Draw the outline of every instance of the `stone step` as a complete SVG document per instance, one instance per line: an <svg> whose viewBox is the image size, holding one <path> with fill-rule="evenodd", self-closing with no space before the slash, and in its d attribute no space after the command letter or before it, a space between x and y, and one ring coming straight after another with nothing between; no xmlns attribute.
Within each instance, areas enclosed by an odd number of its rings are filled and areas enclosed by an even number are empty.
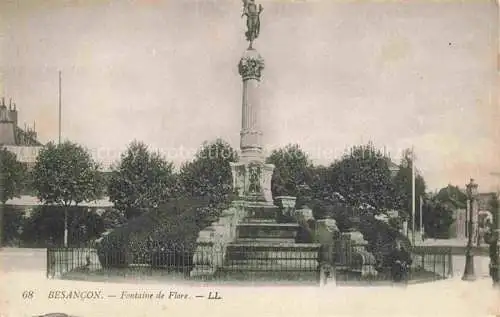
<svg viewBox="0 0 500 317"><path fill-rule="evenodd" d="M274 244L276 243L257 243L233 243L227 246L226 260L231 261L243 261L252 260L275 261L279 260L296 262L299 261L307 261L311 260L316 261L319 256L319 245L288 243Z"/></svg>
<svg viewBox="0 0 500 317"><path fill-rule="evenodd" d="M279 223L275 222L269 223L270 222L265 223L250 221L247 222L238 224L239 227L251 228L255 227L262 228L277 228L285 230L291 230L299 228L299 225L295 223Z"/></svg>
<svg viewBox="0 0 500 317"><path fill-rule="evenodd" d="M261 272L272 271L276 272L283 271L312 271L317 272L319 263L317 260L249 260L228 260L223 267L225 271L246 271Z"/></svg>
<svg viewBox="0 0 500 317"><path fill-rule="evenodd" d="M242 285L249 284L253 286L268 286L286 285L301 286L315 286L319 285L319 274L315 271L258 271L240 270L240 271L222 268L217 273L217 280L221 281L236 282L242 282Z"/></svg>
<svg viewBox="0 0 500 317"><path fill-rule="evenodd" d="M299 224L291 224L269 223L261 223L250 222L246 223L241 223L237 225L238 238L275 238L294 239L296 235L299 228Z"/></svg>
<svg viewBox="0 0 500 317"><path fill-rule="evenodd" d="M245 208L247 214L247 218L254 219L269 219L276 220L277 216L278 216L280 211L278 207L273 205L260 205L256 204L258 205L251 206L253 205L247 206Z"/></svg>
<svg viewBox="0 0 500 317"><path fill-rule="evenodd" d="M236 252L228 250L225 258L229 261L282 261L307 261L311 260L316 261L319 259L319 253L314 251L304 252L286 252L264 251L254 251Z"/></svg>
<svg viewBox="0 0 500 317"><path fill-rule="evenodd" d="M271 223L269 224L277 223L276 220L277 219L265 218L245 218L241 220L240 224L249 223Z"/></svg>
<svg viewBox="0 0 500 317"><path fill-rule="evenodd" d="M294 238L288 238L290 239L284 238L238 238L236 241L237 244L243 244L252 245L256 243L260 243L276 245L288 245L296 242Z"/></svg>
<svg viewBox="0 0 500 317"><path fill-rule="evenodd" d="M257 242L253 243L240 243L235 242L227 245L228 249L257 250L266 250L289 251L319 251L321 244L317 243L285 243L278 245L271 243L261 243Z"/></svg>

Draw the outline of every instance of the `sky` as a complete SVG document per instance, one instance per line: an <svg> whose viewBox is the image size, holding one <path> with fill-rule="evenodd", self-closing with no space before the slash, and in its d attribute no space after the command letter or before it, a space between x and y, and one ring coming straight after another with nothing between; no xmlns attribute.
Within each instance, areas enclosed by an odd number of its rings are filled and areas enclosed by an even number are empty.
<svg viewBox="0 0 500 317"><path fill-rule="evenodd" d="M297 1L261 0L264 10L261 16L261 33L254 45L266 62L260 87L262 96L264 137L267 150L296 142L308 153L315 164L329 164L351 146L371 142L388 152L397 163L404 149L414 145L417 167L431 190L451 184L462 186L473 176L482 190L494 190L500 182L491 172L500 171L500 112L498 104L498 7L492 0L450 1ZM203 141L223 138L236 148L240 145L242 83L236 66L247 46L241 0L200 0L42 1L0 1L0 96L16 101L21 126L35 122L41 142L58 141L58 71L62 71L62 138L83 144L105 165L115 160L132 140L141 140L177 164L190 160Z"/></svg>

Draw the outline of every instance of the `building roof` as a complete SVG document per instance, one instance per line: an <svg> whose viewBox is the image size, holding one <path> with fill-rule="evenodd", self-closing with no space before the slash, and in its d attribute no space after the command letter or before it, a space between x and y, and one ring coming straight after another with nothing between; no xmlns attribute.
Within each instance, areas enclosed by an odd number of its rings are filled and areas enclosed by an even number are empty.
<svg viewBox="0 0 500 317"><path fill-rule="evenodd" d="M39 206L44 204L36 197L24 195L7 201L6 203L7 205L26 206ZM99 207L103 208L108 207L114 207L113 203L109 201L108 197L92 202L84 202L77 205L84 207L94 207L98 208Z"/></svg>
<svg viewBox="0 0 500 317"><path fill-rule="evenodd" d="M388 160L388 166L390 170L399 170L399 168L400 168L398 164L394 163L392 160L388 159L387 162Z"/></svg>
<svg viewBox="0 0 500 317"><path fill-rule="evenodd" d="M42 143L37 140L37 135L35 131L30 130L26 131L18 127L17 126L15 130L16 136L16 145L33 146L42 146Z"/></svg>

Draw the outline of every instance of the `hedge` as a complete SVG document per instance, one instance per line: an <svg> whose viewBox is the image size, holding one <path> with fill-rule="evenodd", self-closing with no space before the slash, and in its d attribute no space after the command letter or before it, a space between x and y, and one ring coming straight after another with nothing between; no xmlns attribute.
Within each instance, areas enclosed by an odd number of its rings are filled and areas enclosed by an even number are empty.
<svg viewBox="0 0 500 317"><path fill-rule="evenodd" d="M105 268L115 268L126 267L132 264L149 264L159 266L172 264L172 256L188 266L199 232L208 225L212 211L206 200L190 198L173 200L159 207L143 212L137 217L103 237L97 246L97 251L101 265Z"/></svg>

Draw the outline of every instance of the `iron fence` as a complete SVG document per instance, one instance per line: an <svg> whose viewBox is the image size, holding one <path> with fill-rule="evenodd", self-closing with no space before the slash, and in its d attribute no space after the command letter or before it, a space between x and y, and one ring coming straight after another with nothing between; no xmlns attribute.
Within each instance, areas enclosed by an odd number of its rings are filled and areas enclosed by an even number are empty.
<svg viewBox="0 0 500 317"><path fill-rule="evenodd" d="M356 250L355 247L350 247L341 252L333 255L334 269L334 273L337 284L350 283L357 282L365 284L388 282L392 282L394 273L392 263L384 263L367 252ZM411 257L411 264L407 265L403 275L403 281L413 283L438 280L450 277L453 273L453 266L451 250L445 249L431 249L415 248L410 251Z"/></svg>
<svg viewBox="0 0 500 317"><path fill-rule="evenodd" d="M190 249L160 250L144 252L127 253L122 250L114 250L98 253L95 248L47 248L47 278L85 279L88 275L101 276L111 276L146 277L165 276L188 279L196 263L215 263L218 269L214 277L223 280L254 280L260 278L271 280L307 280L315 283L321 281L322 267L325 263L324 253L312 247L300 251L283 249L283 247L263 248L248 246L244 248L230 247L224 250L194 251ZM342 256L349 261L342 263L330 262L332 268L328 273L338 284L358 282L364 284L387 282L392 280L390 267L382 267L365 253L347 248L348 256ZM406 277L409 282L428 281L448 278L453 272L452 254L449 248L427 248L419 247L411 250L412 262ZM331 258L338 258L339 254L333 254Z"/></svg>

